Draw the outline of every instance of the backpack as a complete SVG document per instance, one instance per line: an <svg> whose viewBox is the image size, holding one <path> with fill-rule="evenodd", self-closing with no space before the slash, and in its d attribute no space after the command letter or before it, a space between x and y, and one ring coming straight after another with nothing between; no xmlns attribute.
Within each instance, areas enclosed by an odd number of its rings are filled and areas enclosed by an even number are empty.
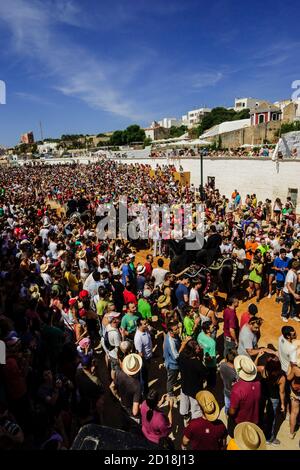
<svg viewBox="0 0 300 470"><path fill-rule="evenodd" d="M109 340L109 331L106 331L104 337L104 342L105 348L109 351L113 351L111 350L115 349L115 346L112 346Z"/></svg>

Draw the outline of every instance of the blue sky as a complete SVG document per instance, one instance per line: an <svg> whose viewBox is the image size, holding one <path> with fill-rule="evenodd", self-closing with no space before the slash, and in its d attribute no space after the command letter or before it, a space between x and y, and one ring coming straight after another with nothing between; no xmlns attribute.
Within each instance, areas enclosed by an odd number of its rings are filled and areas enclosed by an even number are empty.
<svg viewBox="0 0 300 470"><path fill-rule="evenodd" d="M145 127L153 120L168 116L179 117L188 110L206 105L212 107L218 105L231 106L236 96L250 96L271 101L291 97L291 83L300 78L300 66L299 7L294 0L270 0L246 2L235 0L213 0L209 2L198 0L109 0L0 0L0 79L6 82L6 105L0 105L0 144L13 145L18 142L21 133L32 130L39 139L39 120L43 123L44 137L57 137L64 133L96 133L123 128L135 122Z"/></svg>

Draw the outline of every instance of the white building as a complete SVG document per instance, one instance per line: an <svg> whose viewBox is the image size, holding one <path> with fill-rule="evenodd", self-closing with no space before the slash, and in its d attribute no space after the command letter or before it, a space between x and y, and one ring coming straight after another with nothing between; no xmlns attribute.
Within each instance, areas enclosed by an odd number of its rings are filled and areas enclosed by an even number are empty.
<svg viewBox="0 0 300 470"><path fill-rule="evenodd" d="M236 111L240 111L247 108L251 110L260 104L261 100L249 97L247 98L235 98L234 110Z"/></svg>
<svg viewBox="0 0 300 470"><path fill-rule="evenodd" d="M45 143L38 145L37 148L39 153L43 153L45 154L52 153L57 149L58 143L56 142L45 142Z"/></svg>
<svg viewBox="0 0 300 470"><path fill-rule="evenodd" d="M273 103L283 111L285 107L292 103L294 103L296 106L294 120L300 121L300 98L296 98L298 99L288 99L274 102L276 103Z"/></svg>
<svg viewBox="0 0 300 470"><path fill-rule="evenodd" d="M211 108L198 108L200 109L195 109L190 111L185 115L182 116L182 124L188 126L186 127L191 128L199 124L205 115L211 112Z"/></svg>
<svg viewBox="0 0 300 470"><path fill-rule="evenodd" d="M183 124L182 121L175 118L174 117L170 118L169 118L166 117L159 121L158 122L158 123L161 127L169 129L170 128L173 126L175 127L179 127Z"/></svg>

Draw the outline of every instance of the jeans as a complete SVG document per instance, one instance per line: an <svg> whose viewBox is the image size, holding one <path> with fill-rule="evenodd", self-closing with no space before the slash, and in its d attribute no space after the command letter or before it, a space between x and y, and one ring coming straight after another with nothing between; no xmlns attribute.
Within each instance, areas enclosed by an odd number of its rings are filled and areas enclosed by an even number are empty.
<svg viewBox="0 0 300 470"><path fill-rule="evenodd" d="M288 318L289 316L293 319L296 315L297 311L297 305L294 297L292 294L288 294L284 292L283 291L283 296L282 317L284 317Z"/></svg>
<svg viewBox="0 0 300 470"><path fill-rule="evenodd" d="M176 384L178 380L179 369L167 369L167 394L170 396L174 396L174 394L173 389Z"/></svg>
<svg viewBox="0 0 300 470"><path fill-rule="evenodd" d="M228 415L228 413L230 406L230 398L228 397L224 394L224 400L225 410L225 414Z"/></svg>
<svg viewBox="0 0 300 470"><path fill-rule="evenodd" d="M276 418L278 406L280 401L279 398L270 398L269 401L270 413L267 414L270 416L272 416L272 425L270 439L271 440L275 438L275 430Z"/></svg>
<svg viewBox="0 0 300 470"><path fill-rule="evenodd" d="M180 399L180 413L183 417L189 414L189 411L191 414L191 419L195 419L200 417L202 416L202 412L200 407L196 399L181 392Z"/></svg>

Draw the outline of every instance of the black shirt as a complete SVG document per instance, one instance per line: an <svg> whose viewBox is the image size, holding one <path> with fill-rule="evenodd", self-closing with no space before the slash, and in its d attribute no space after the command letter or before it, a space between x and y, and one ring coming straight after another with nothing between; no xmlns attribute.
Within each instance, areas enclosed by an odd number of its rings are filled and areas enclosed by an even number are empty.
<svg viewBox="0 0 300 470"><path fill-rule="evenodd" d="M203 389L203 383L206 378L208 374L206 367L202 364L201 360L194 358L186 358L182 352L179 356L178 361L181 377L182 392L186 395L190 396L194 398L199 391Z"/></svg>
<svg viewBox="0 0 300 470"><path fill-rule="evenodd" d="M135 376L129 376L124 373L123 370L116 370L116 379L115 384L121 400L122 405L131 413L133 404L134 403L140 402L141 398L141 387L139 377L139 375Z"/></svg>

